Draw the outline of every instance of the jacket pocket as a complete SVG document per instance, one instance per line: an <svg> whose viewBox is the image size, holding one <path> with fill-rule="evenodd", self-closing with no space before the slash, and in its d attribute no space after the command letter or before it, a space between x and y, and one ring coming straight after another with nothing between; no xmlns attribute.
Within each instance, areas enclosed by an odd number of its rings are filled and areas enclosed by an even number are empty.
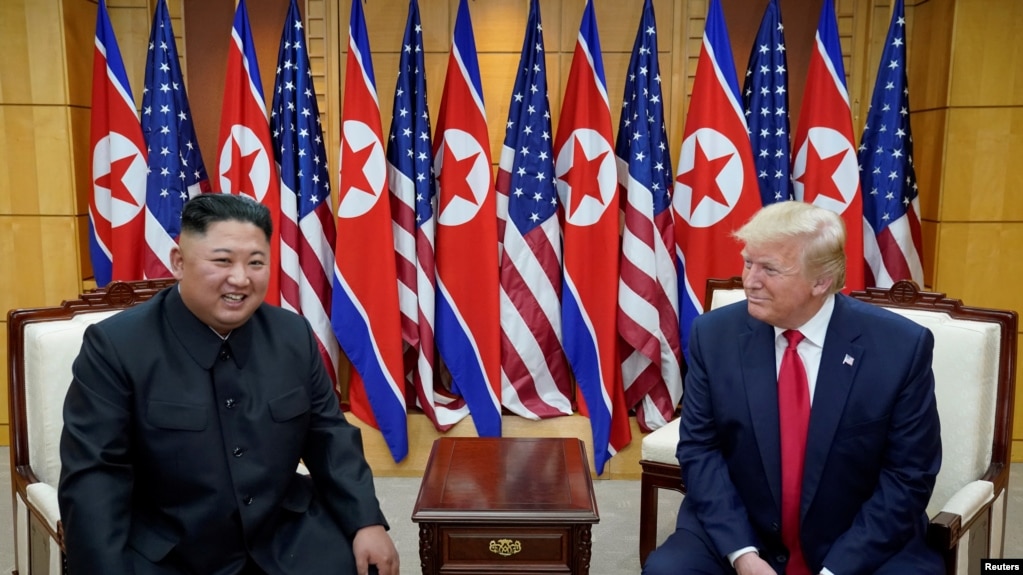
<svg viewBox="0 0 1023 575"><path fill-rule="evenodd" d="M311 477L299 474L295 474L291 481L285 494L281 502L281 507L288 511L296 513L303 513L307 511L312 501L314 490Z"/></svg>
<svg viewBox="0 0 1023 575"><path fill-rule="evenodd" d="M889 417L882 417L864 422L859 422L841 427L837 430L834 441L841 441L858 438L859 437L886 433L889 425Z"/></svg>
<svg viewBox="0 0 1023 575"><path fill-rule="evenodd" d="M147 419L154 426L166 429L190 431L201 431L206 429L208 416L207 408L203 406L177 403L155 400L150 400L147 409Z"/></svg>
<svg viewBox="0 0 1023 575"><path fill-rule="evenodd" d="M307 391L304 387L299 387L279 397L269 401L269 410L274 421L281 422L287 421L308 412L311 406Z"/></svg>

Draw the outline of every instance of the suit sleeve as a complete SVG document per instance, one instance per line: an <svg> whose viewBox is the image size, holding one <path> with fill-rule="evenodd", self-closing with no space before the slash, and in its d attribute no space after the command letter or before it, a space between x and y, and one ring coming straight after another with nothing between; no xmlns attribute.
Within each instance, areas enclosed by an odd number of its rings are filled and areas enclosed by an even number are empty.
<svg viewBox="0 0 1023 575"><path fill-rule="evenodd" d="M725 556L742 548L758 546L758 540L750 523L745 506L732 480L723 454L710 391L711 382L708 377L700 334L701 323L698 319L694 324L689 342L688 371L685 382L680 423L680 437L676 455L681 466L683 483L688 490L682 505L691 505L719 555Z"/></svg>
<svg viewBox="0 0 1023 575"><path fill-rule="evenodd" d="M350 539L361 528L373 525L389 526L381 510L377 499L371 470L365 458L360 429L349 423L342 414L334 387L321 358L314 335L306 322L306 333L309 340L308 367L310 375L310 395L312 403L312 416L309 433L303 456L317 490L323 497L324 504Z"/></svg>
<svg viewBox="0 0 1023 575"><path fill-rule="evenodd" d="M131 421L131 389L114 348L102 330L96 326L90 326L85 333L82 348L73 365L73 377L63 407L64 426L61 437L60 450L62 466L58 494L68 565L70 574L116 573L129 575L134 572L127 550L134 476L131 461L130 427Z"/></svg>
<svg viewBox="0 0 1023 575"><path fill-rule="evenodd" d="M941 462L940 424L937 410L932 368L933 336L929 330L922 329L916 343L912 361L902 382L891 416L882 468L877 486L870 498L863 504L851 527L837 539L825 558L824 565L839 575L850 573L872 573L913 537L921 536L926 527L926 510Z"/></svg>

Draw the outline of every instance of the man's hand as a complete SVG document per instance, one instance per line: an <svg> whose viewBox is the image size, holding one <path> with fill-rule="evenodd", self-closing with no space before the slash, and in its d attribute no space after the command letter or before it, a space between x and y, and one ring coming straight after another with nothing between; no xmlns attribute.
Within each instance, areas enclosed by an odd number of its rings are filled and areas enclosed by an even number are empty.
<svg viewBox="0 0 1023 575"><path fill-rule="evenodd" d="M382 525L374 525L365 527L357 531L353 541L353 549L358 575L367 575L369 571L369 565L376 565L379 575L399 575L399 555L393 542Z"/></svg>
<svg viewBox="0 0 1023 575"><path fill-rule="evenodd" d="M739 575L776 575L774 569L755 552L750 552L742 555L735 559L733 566Z"/></svg>

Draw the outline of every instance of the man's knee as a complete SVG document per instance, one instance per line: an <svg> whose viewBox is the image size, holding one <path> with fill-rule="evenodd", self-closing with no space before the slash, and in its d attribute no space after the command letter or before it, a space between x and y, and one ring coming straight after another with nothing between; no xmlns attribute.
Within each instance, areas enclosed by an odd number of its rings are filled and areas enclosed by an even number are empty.
<svg viewBox="0 0 1023 575"><path fill-rule="evenodd" d="M684 564L678 562L677 554L673 550L662 545L654 550L647 558L642 568L642 575L676 575L679 571L679 565Z"/></svg>
<svg viewBox="0 0 1023 575"><path fill-rule="evenodd" d="M649 555L643 566L642 575L726 575L735 573L725 563L694 534L683 529L679 529Z"/></svg>

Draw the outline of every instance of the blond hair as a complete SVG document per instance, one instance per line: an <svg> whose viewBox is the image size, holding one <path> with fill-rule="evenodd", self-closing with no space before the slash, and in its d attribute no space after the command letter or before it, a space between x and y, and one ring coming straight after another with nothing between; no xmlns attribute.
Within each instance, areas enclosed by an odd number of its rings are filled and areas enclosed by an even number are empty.
<svg viewBox="0 0 1023 575"><path fill-rule="evenodd" d="M846 239L844 222L839 215L829 210L799 201L783 201L766 206L760 210L741 228L733 233L734 237L747 246L762 246L766 244L788 241L799 241L802 247L802 260L803 274L812 279L832 278L831 293L839 292L845 285L846 267L846 256L844 250Z"/></svg>

